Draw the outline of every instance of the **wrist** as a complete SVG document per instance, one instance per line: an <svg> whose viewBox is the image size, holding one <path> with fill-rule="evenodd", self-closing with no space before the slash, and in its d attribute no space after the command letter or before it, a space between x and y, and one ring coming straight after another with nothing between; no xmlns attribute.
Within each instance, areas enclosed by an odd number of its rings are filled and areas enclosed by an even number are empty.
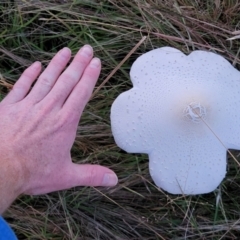
<svg viewBox="0 0 240 240"><path fill-rule="evenodd" d="M7 209L12 202L20 195L24 192L24 174L23 169L19 161L18 163L17 159L7 157L7 155L3 155L1 152L0 157L0 167L1 165L0 172L0 214Z"/></svg>

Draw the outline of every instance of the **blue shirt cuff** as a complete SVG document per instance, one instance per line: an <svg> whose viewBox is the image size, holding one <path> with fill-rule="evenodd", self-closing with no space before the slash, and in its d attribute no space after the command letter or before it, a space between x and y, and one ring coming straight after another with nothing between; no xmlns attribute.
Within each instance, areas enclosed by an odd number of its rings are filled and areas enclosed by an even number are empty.
<svg viewBox="0 0 240 240"><path fill-rule="evenodd" d="M0 240L17 240L17 238L13 231L2 217L0 215Z"/></svg>

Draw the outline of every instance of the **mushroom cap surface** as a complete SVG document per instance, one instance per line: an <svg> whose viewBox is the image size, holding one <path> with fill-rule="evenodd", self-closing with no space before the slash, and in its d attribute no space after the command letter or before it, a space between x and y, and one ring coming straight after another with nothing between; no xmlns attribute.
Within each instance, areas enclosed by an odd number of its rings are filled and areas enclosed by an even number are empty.
<svg viewBox="0 0 240 240"><path fill-rule="evenodd" d="M119 95L112 105L111 110L111 127L115 141L119 147L129 153L145 153L149 155L149 167L151 176L157 186L172 194L201 194L210 192L216 189L225 176L227 163L226 158L228 148L240 150L240 73L224 58L214 53L203 51L194 51L187 56L177 49L169 47L163 47L148 52L139 57L132 66L130 73L130 77L133 84L133 88Z"/></svg>

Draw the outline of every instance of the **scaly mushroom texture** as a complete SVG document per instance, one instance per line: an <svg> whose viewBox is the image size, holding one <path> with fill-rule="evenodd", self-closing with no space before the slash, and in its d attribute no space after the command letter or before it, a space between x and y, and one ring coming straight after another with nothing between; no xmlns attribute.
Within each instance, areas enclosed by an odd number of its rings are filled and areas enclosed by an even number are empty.
<svg viewBox="0 0 240 240"><path fill-rule="evenodd" d="M203 51L193 51L188 57L180 51L170 47L163 47L143 54L133 64L130 73L133 88L119 95L112 105L111 112L111 125L114 138L118 146L129 153L145 153L149 155L149 162L150 174L157 186L173 194L199 194L211 192L216 189L225 176L227 163L226 158L227 149L240 149L240 73L224 58L214 53Z"/></svg>

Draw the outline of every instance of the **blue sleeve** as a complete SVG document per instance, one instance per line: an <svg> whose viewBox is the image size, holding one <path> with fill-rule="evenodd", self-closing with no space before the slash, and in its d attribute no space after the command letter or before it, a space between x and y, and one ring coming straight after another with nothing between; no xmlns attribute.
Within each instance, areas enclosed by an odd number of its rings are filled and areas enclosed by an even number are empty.
<svg viewBox="0 0 240 240"><path fill-rule="evenodd" d="M2 217L0 215L0 240L17 240L17 239L13 231L12 230Z"/></svg>

